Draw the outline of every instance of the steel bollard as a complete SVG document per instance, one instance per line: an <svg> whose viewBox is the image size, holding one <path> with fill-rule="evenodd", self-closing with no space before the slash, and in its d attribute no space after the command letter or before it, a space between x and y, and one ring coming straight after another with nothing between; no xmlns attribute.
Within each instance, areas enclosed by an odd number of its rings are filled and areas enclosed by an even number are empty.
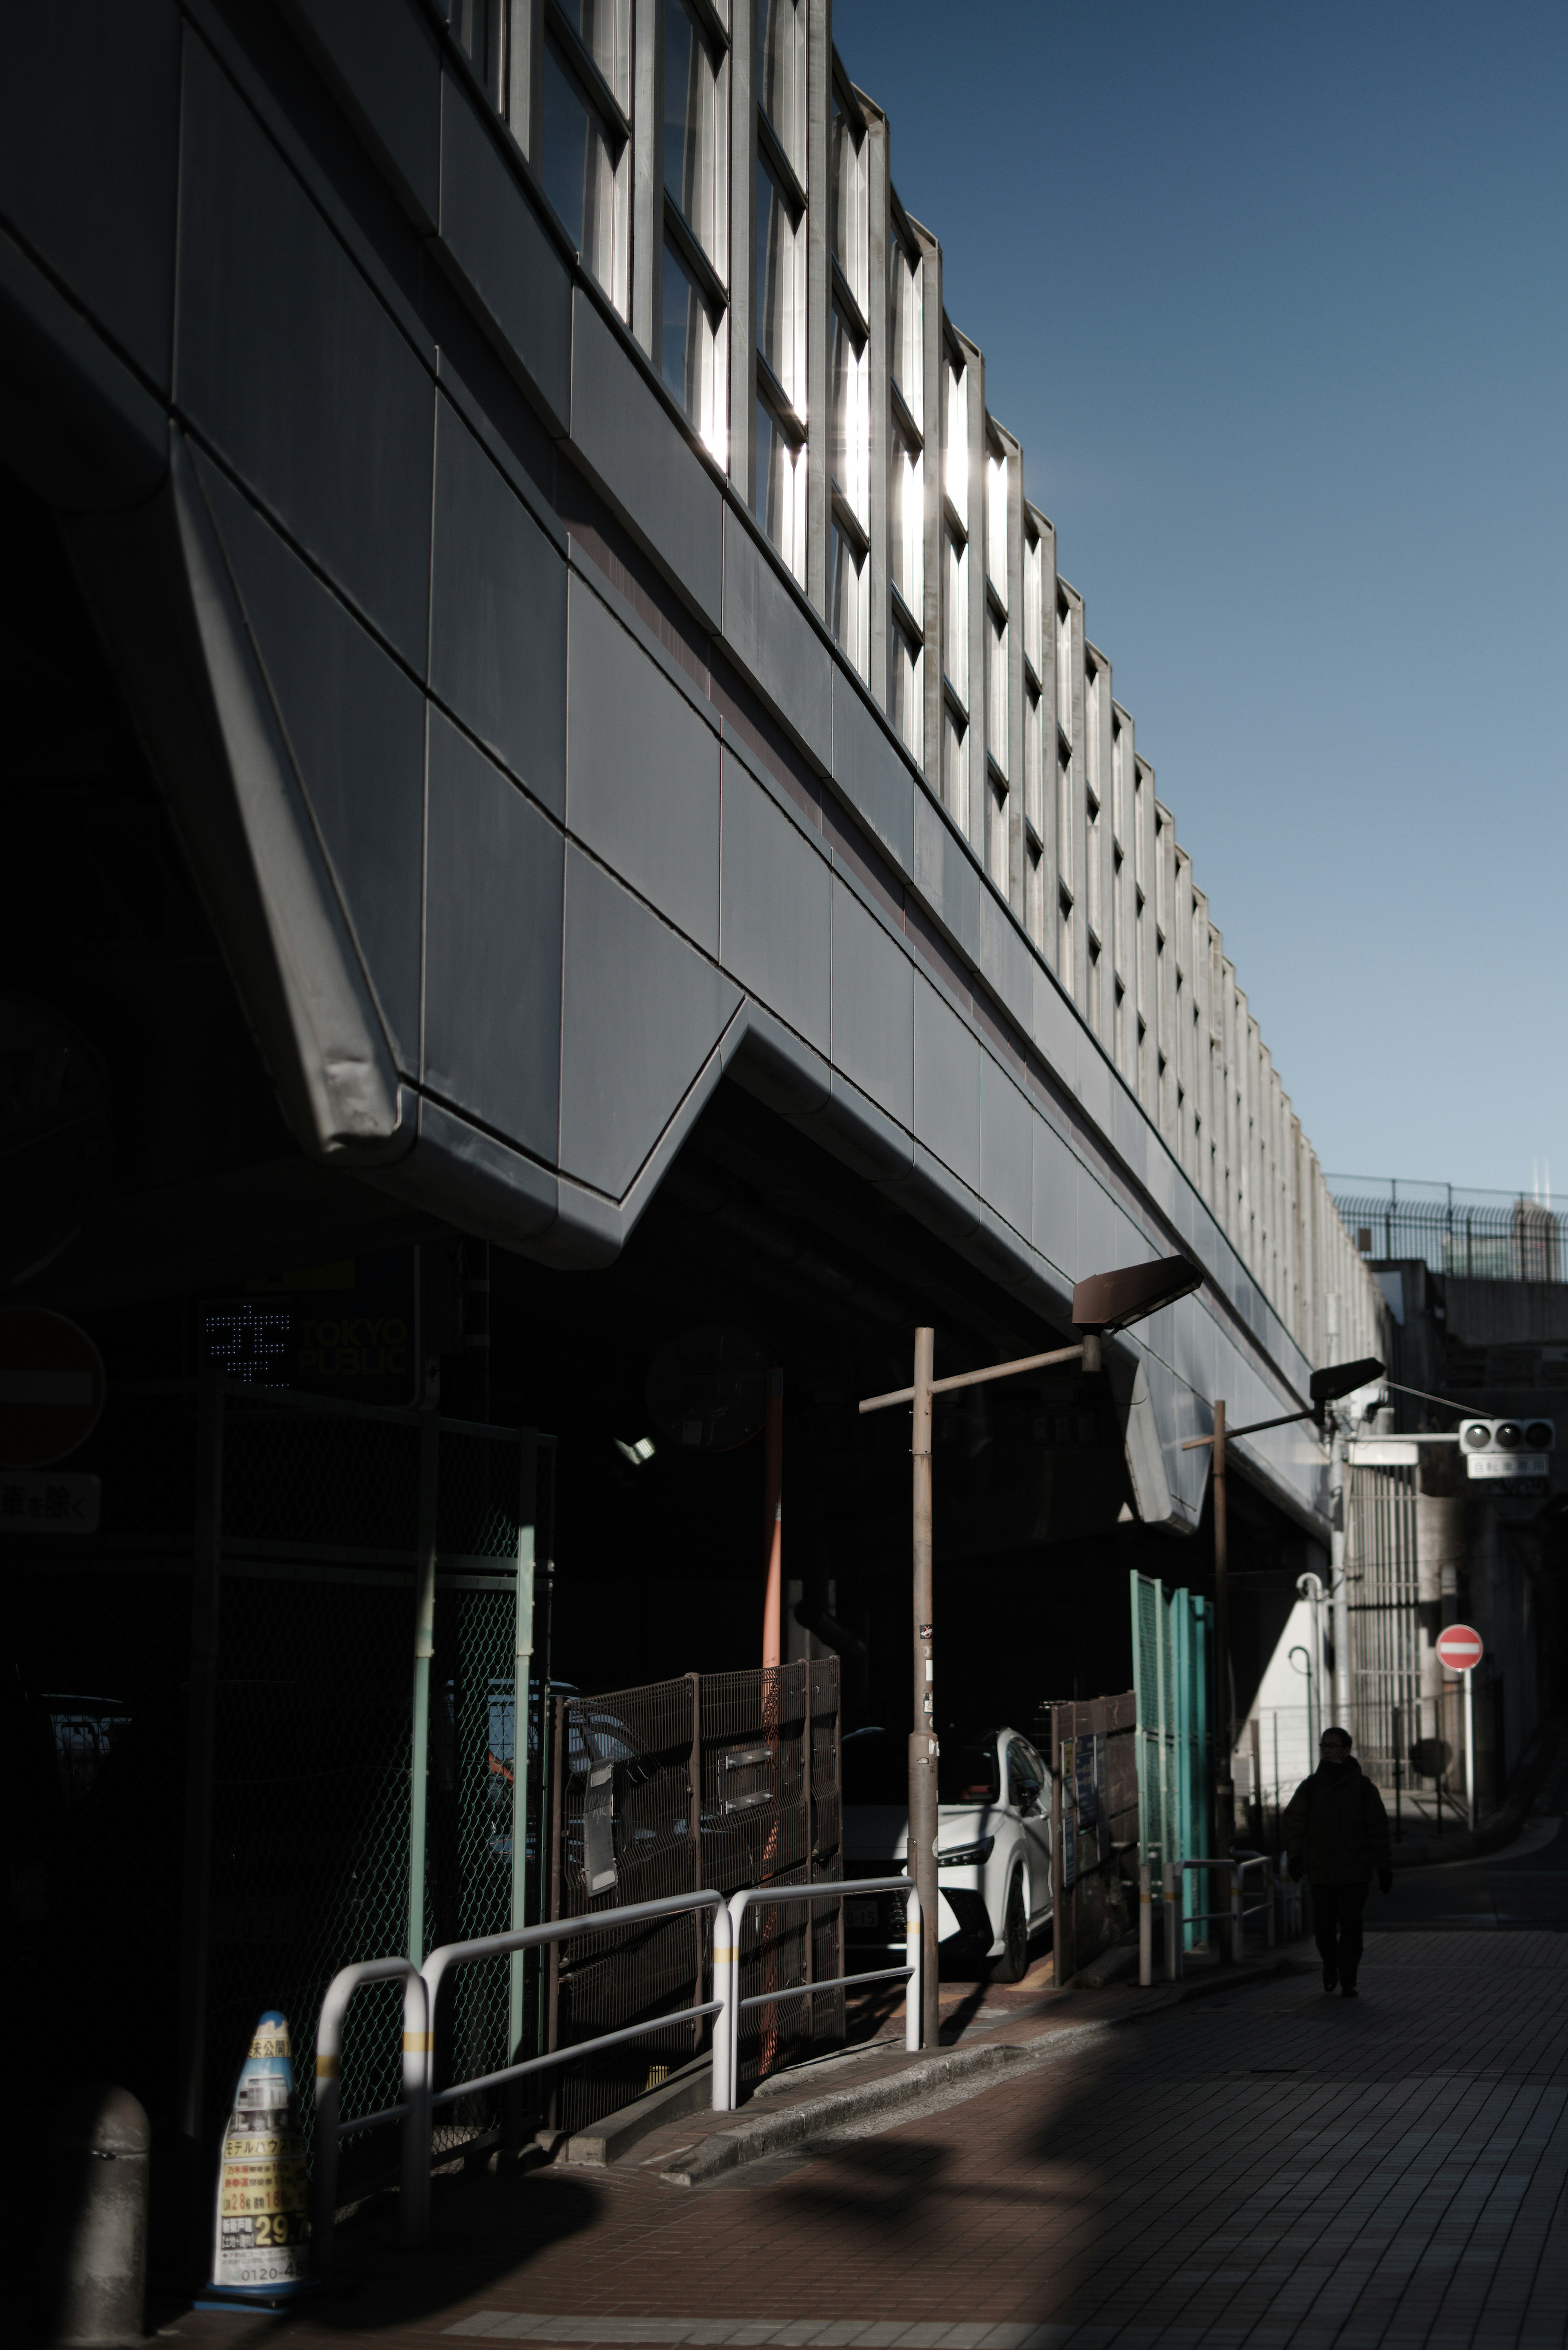
<svg viewBox="0 0 1568 2350"><path fill-rule="evenodd" d="M1152 1983L1152 1874L1150 1865L1146 1862L1139 1867L1139 1914L1138 1924L1139 1973L1138 1978L1140 1988L1149 1988Z"/></svg>
<svg viewBox="0 0 1568 2350"><path fill-rule="evenodd" d="M1181 1933L1178 1897L1180 1880L1176 1863L1168 1861L1164 1863L1162 1885L1167 1977L1169 1981L1179 1981L1181 1970Z"/></svg>
<svg viewBox="0 0 1568 2350"><path fill-rule="evenodd" d="M102 2082L83 2088L61 2106L52 2123L51 2211L44 2259L50 2293L49 2340L74 2348L139 2342L143 2334L151 2129L145 2111L130 2091Z"/></svg>

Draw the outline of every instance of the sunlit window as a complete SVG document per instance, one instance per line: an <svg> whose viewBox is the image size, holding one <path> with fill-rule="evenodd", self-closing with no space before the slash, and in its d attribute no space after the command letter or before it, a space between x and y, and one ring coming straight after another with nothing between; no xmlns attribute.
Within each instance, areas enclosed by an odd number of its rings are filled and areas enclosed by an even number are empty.
<svg viewBox="0 0 1568 2350"><path fill-rule="evenodd" d="M950 529L946 534L946 564L944 631L944 673L965 710L969 703L969 633L968 552Z"/></svg>
<svg viewBox="0 0 1568 2350"><path fill-rule="evenodd" d="M804 580L805 565L805 512L806 450L788 431L772 403L759 396L755 420L756 439L753 508L774 546L799 580Z"/></svg>
<svg viewBox="0 0 1568 2350"><path fill-rule="evenodd" d="M1023 703L1024 815L1037 841L1044 838L1044 816L1043 770L1044 734L1041 691L1026 682Z"/></svg>
<svg viewBox="0 0 1568 2350"><path fill-rule="evenodd" d="M1004 776L1009 773L1008 715L1008 628L1007 621L988 607L987 615L987 747L990 757Z"/></svg>
<svg viewBox="0 0 1568 2350"><path fill-rule="evenodd" d="M829 622L839 648L857 671L864 674L867 657L869 567L862 549L845 527L836 506L829 526L827 598Z"/></svg>
<svg viewBox="0 0 1568 2350"><path fill-rule="evenodd" d="M864 529L867 519L868 369L867 349L857 332L835 304L830 312L830 403L829 464L834 486Z"/></svg>
<svg viewBox="0 0 1568 2350"><path fill-rule="evenodd" d="M966 370L956 369L950 359L945 369L945 434L943 486L958 516L967 526L969 515L969 448L968 444Z"/></svg>
<svg viewBox="0 0 1568 2350"><path fill-rule="evenodd" d="M753 296L758 368L753 507L772 543L803 585L805 579L806 225L804 189L805 172L806 23L804 0L755 0L758 125ZM839 461L847 468L851 454L846 443ZM829 438L834 439L836 419L829 417ZM844 365L853 373L853 351Z"/></svg>
<svg viewBox="0 0 1568 2350"><path fill-rule="evenodd" d="M1043 548L1040 539L1026 533L1023 549L1023 653L1036 679L1044 681L1043 625Z"/></svg>
<svg viewBox="0 0 1568 2350"><path fill-rule="evenodd" d="M993 775L989 779L988 812L988 835L985 849L987 870L997 890L1005 897L1008 893L1010 859L1008 795L1004 787Z"/></svg>
<svg viewBox="0 0 1568 2350"><path fill-rule="evenodd" d="M830 131L832 155L834 256L863 316L867 308L867 161L866 133L835 88Z"/></svg>
<svg viewBox="0 0 1568 2350"><path fill-rule="evenodd" d="M966 837L970 828L970 761L969 731L949 701L944 701L942 757L942 795L945 805Z"/></svg>
<svg viewBox="0 0 1568 2350"><path fill-rule="evenodd" d="M622 109L629 109L629 64L630 0L553 0L560 14L572 28Z"/></svg>
<svg viewBox="0 0 1568 2350"><path fill-rule="evenodd" d="M893 377L915 423L923 428L923 307L921 265L919 257L897 239L890 245L891 334L891 366Z"/></svg>
<svg viewBox="0 0 1568 2350"><path fill-rule="evenodd" d="M896 425L890 436L888 487L892 579L912 618L920 619L923 593L924 502L924 469L922 453L911 446Z"/></svg>
<svg viewBox="0 0 1568 2350"><path fill-rule="evenodd" d="M662 375L695 431L721 464L727 459L729 429L726 359L728 326L726 57L687 0L664 0L663 154L664 229L659 291L659 352Z"/></svg>
<svg viewBox="0 0 1568 2350"><path fill-rule="evenodd" d="M924 763L923 650L919 641L895 620L889 630L889 715L900 739L918 763Z"/></svg>
<svg viewBox="0 0 1568 2350"><path fill-rule="evenodd" d="M667 234L663 256L661 360L663 378L693 427L717 459L722 462L727 445L726 405L722 352L721 319L693 270L690 257Z"/></svg>
<svg viewBox="0 0 1568 2350"><path fill-rule="evenodd" d="M683 0L665 0L665 120L664 170L666 192L722 278L726 271L725 238L726 218L718 106L720 64Z"/></svg>
<svg viewBox="0 0 1568 2350"><path fill-rule="evenodd" d="M988 451L986 465L986 569L1004 605L1008 597L1008 466L1005 457Z"/></svg>
<svg viewBox="0 0 1568 2350"><path fill-rule="evenodd" d="M804 0L756 0L756 47L758 92L760 107L798 182L805 182L806 25Z"/></svg>
<svg viewBox="0 0 1568 2350"><path fill-rule="evenodd" d="M1024 880L1024 919L1028 935L1044 952L1047 948L1044 916L1044 863L1043 852L1037 842L1026 842Z"/></svg>
<svg viewBox="0 0 1568 2350"><path fill-rule="evenodd" d="M1073 737L1073 699L1072 689L1073 658L1071 608L1064 604L1058 607L1056 634L1056 710L1057 721L1063 733L1070 743Z"/></svg>
<svg viewBox="0 0 1568 2350"><path fill-rule="evenodd" d="M629 141L588 94L584 82L551 42L545 49L543 95L543 177L545 192L588 269L624 316L627 308L627 218Z"/></svg>

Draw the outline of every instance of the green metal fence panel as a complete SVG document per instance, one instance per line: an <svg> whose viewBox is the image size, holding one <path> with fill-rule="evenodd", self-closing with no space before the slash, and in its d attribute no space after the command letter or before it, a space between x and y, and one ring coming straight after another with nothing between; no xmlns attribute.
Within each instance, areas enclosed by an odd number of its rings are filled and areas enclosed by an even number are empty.
<svg viewBox="0 0 1568 2350"><path fill-rule="evenodd" d="M1209 1678L1210 1610L1202 1596L1183 1589L1168 1592L1158 1580L1132 1572L1130 1576L1138 1777L1139 1858L1158 1873L1165 1862L1206 1856L1209 1851L1209 1815L1210 1782ZM1187 1945L1198 1939L1190 1913L1209 1907L1201 1890L1183 1878L1183 1908Z"/></svg>

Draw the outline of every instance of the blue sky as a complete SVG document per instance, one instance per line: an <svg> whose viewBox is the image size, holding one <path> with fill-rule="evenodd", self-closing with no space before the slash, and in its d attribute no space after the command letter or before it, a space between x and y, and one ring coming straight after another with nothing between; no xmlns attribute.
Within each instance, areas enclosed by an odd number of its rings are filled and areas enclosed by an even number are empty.
<svg viewBox="0 0 1568 2350"><path fill-rule="evenodd" d="M1326 1169L1517 1189L1549 1161L1555 1190L1568 1194L1568 825L1562 709L1568 501L1568 7L1525 5L954 5L836 0L834 41L849 73L890 114L894 181L907 207L942 241L948 315L986 351L989 406L1024 442L1029 494L1056 523L1061 569L1086 598L1090 638L1103 650L1287 1089Z"/></svg>

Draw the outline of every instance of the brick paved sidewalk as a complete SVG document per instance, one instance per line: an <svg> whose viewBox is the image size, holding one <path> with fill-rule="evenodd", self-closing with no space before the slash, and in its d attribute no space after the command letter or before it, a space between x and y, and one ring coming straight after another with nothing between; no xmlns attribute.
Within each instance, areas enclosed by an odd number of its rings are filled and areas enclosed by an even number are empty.
<svg viewBox="0 0 1568 2350"><path fill-rule="evenodd" d="M456 2350L467 2339L858 2346L859 2350L1171 2350L1207 2344L1272 2350L1541 2350L1568 2343L1568 1939L1552 1932L1406 1932L1371 1937L1359 2002L1324 1999L1311 1977L1279 1978L1067 2043L1052 2061L961 2102L696 2191L668 2187L648 2168L436 2182L436 2241L426 2254L399 2255L381 2220L343 2234L340 2261L359 2289L286 2327L295 2350L350 2332ZM200 2350L215 2342L240 2350L266 2321L186 2315L171 2330Z"/></svg>

